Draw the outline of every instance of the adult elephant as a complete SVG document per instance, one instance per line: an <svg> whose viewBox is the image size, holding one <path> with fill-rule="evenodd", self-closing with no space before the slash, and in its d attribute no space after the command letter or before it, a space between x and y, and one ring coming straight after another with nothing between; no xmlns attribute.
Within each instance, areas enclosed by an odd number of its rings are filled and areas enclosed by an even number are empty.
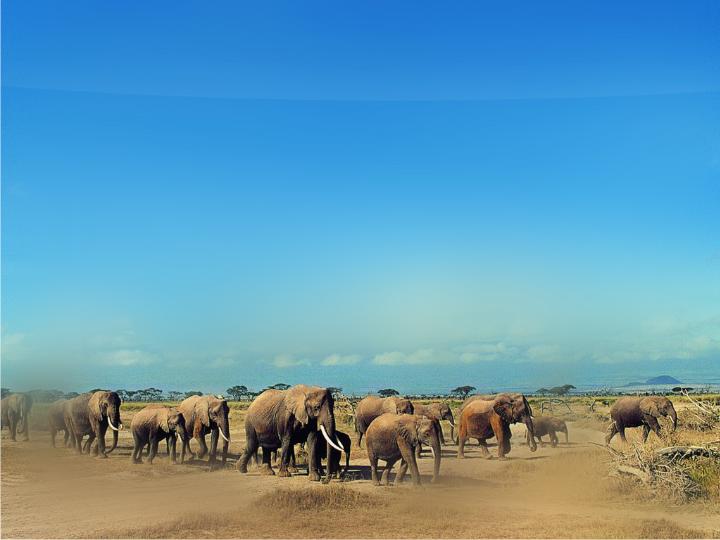
<svg viewBox="0 0 720 540"><path fill-rule="evenodd" d="M460 415L458 434L458 458L464 458L464 449L465 443L470 437L478 439L485 457L490 457L486 442L487 438L496 437L498 446L498 459L504 459L506 454L510 452L511 446L510 442L511 434L510 427L513 417L514 400L505 395L501 395L493 400L475 400L464 407Z"/></svg>
<svg viewBox="0 0 720 540"><path fill-rule="evenodd" d="M495 395L473 395L465 399L458 412L458 417L462 415L463 410L470 404L477 401L493 401L501 396L512 400L513 404L513 411L511 423L524 423L527 428L526 439L531 451L535 451L537 448L534 436L534 429L532 417L532 409L526 397L521 393L503 393ZM478 439L480 446L484 444L484 440Z"/></svg>
<svg viewBox="0 0 720 540"><path fill-rule="evenodd" d="M65 424L70 431L74 447L80 453L89 453L92 447L92 454L105 459L117 446L119 429L123 428L120 416L121 399L116 392L106 391L97 391L93 393L85 393L69 400L64 405L64 414ZM105 436L108 427L113 431L113 443L110 449L106 451ZM83 447L82 438L88 434L88 439ZM92 443L97 439L97 444L93 448Z"/></svg>
<svg viewBox="0 0 720 540"><path fill-rule="evenodd" d="M411 471L414 484L420 485L420 477L416 459L416 448L419 444L424 443L430 446L434 455L433 481L437 480L439 476L441 453L441 447L436 423L427 417L414 415L399 415L392 413L385 413L374 420L368 428L366 446L371 469L371 479L374 485L389 484L389 472L398 459L402 459L401 464L395 483L400 484L409 466ZM377 469L379 460L383 460L387 463L380 481L378 478Z"/></svg>
<svg viewBox="0 0 720 540"><path fill-rule="evenodd" d="M0 402L0 408L2 412L2 425L8 427L12 440L15 441L17 433L23 433L25 442L29 440L30 413L32 408L33 402L31 396L26 393L16 393L3 398Z"/></svg>
<svg viewBox="0 0 720 540"><path fill-rule="evenodd" d="M178 435L181 440L181 463L184 463L185 449L185 443L188 438L184 416L174 407L165 407L147 406L134 415L131 424L131 430L133 435L134 445L131 459L133 463L142 463L141 455L144 447L149 443L149 461L151 465L157 453L160 440L167 440L169 446L171 461L176 464L176 444Z"/></svg>
<svg viewBox="0 0 720 540"><path fill-rule="evenodd" d="M451 428L451 440L454 439L454 426L455 426L453 414L449 406L446 402L435 402L437 403L424 404L414 403L414 414L427 417L436 422L436 426L439 433L440 440L442 445L446 444L440 423L443 420L449 421Z"/></svg>
<svg viewBox="0 0 720 540"><path fill-rule="evenodd" d="M66 446L67 448L70 437L70 431L65 424L64 411L64 407L67 400L65 399L59 399L52 403L51 404L48 409L48 425L51 437L51 443L54 448L56 445L56 436L59 431L64 431L64 446Z"/></svg>
<svg viewBox="0 0 720 540"><path fill-rule="evenodd" d="M345 451L335 435L334 403L331 392L327 388L303 385L297 385L285 390L266 390L255 399L248 409L245 421L246 441L246 448L237 463L237 469L242 473L246 473L248 459L257 453L258 447L263 447L263 463L260 470L264 474L274 474L270 458L272 450L281 449L279 476L284 477L291 476L288 466L291 455L291 449L294 444L305 443L308 454L308 464L310 481L320 480L320 461L317 449L317 439L321 433L327 444L325 455L329 455L332 448L340 452ZM331 478L327 467L326 482Z"/></svg>
<svg viewBox="0 0 720 540"><path fill-rule="evenodd" d="M377 396L366 396L357 405L355 416L355 428L358 435L358 445L359 447L363 437L372 421L376 418L386 413L397 414L414 414L414 405L410 400L393 396L384 398Z"/></svg>
<svg viewBox="0 0 720 540"><path fill-rule="evenodd" d="M677 414L672 403L668 398L661 396L650 396L646 397L624 397L617 400L610 409L610 414L612 422L608 428L606 438L606 444L609 444L614 435L619 433L623 443L627 442L625 435L625 429L629 427L643 427L643 443L647 440L650 430L652 430L659 436L661 431L658 419L662 416L670 416L673 422L673 430L677 429Z"/></svg>
<svg viewBox="0 0 720 540"><path fill-rule="evenodd" d="M230 439L229 410L226 400L219 396L205 395L207 396L192 396L182 401L177 408L184 418L188 433L188 437L183 442L183 451L191 452L189 442L191 433L201 448L197 456L201 460L208 452L208 447L205 440L206 433L211 433L211 443L209 451L209 463L212 469L216 463L218 441L221 436L223 441L221 464L225 466Z"/></svg>

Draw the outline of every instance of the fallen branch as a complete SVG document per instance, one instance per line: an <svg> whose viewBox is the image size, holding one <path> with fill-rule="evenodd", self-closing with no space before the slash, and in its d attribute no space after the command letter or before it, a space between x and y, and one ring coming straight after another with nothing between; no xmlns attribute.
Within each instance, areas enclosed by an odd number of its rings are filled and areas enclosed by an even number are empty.
<svg viewBox="0 0 720 540"><path fill-rule="evenodd" d="M640 469L633 467L621 465L617 465L617 472L632 475L636 477L641 480L644 484L648 484L651 480L651 476Z"/></svg>
<svg viewBox="0 0 720 540"><path fill-rule="evenodd" d="M693 457L703 457L720 458L720 452L706 447L688 446L674 446L656 450L655 454L662 457L669 458L672 460L679 459L685 459Z"/></svg>

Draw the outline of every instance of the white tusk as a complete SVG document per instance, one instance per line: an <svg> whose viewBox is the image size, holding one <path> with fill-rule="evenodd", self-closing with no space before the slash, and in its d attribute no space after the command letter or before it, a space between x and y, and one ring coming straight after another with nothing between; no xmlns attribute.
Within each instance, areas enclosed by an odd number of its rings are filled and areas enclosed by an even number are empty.
<svg viewBox="0 0 720 540"><path fill-rule="evenodd" d="M342 444L339 440L339 439L336 434L336 438L335 441L337 442L338 446L343 447L343 452L344 450L344 448Z"/></svg>
<svg viewBox="0 0 720 540"><path fill-rule="evenodd" d="M342 447L338 447L336 444L331 441L323 425L320 425L320 429L322 434L326 440L328 444L337 450L341 452L345 451Z"/></svg>
<svg viewBox="0 0 720 540"><path fill-rule="evenodd" d="M111 429L115 431L119 431L112 423L112 422L109 416L108 417L108 422Z"/></svg>
<svg viewBox="0 0 720 540"><path fill-rule="evenodd" d="M435 454L434 450L432 446L429 447L433 456L433 458L435 458Z"/></svg>
<svg viewBox="0 0 720 540"><path fill-rule="evenodd" d="M226 437L225 436L221 428L219 428L219 432L221 436L225 441L229 443L230 442L228 438Z"/></svg>

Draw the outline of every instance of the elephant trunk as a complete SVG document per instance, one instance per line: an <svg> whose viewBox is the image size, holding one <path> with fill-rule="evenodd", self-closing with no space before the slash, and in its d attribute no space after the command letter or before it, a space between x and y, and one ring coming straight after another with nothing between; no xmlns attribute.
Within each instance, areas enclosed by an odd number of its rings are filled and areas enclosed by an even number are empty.
<svg viewBox="0 0 720 540"><path fill-rule="evenodd" d="M534 428L531 416L526 415L523 420L527 428L527 441L529 445L531 452L535 452L537 450L537 446L535 441L534 432Z"/></svg>
<svg viewBox="0 0 720 540"><path fill-rule="evenodd" d="M430 446L432 450L434 459L433 472L433 476L432 481L435 482L438 480L439 476L441 456L442 452L439 437L435 436L433 439Z"/></svg>
<svg viewBox="0 0 720 540"><path fill-rule="evenodd" d="M113 432L113 441L111 447L106 451L106 455L112 452L117 446L118 442L118 435L119 431L115 430Z"/></svg>
<svg viewBox="0 0 720 540"><path fill-rule="evenodd" d="M176 427L176 431L181 441L181 457L180 464L184 463L185 453L186 442L188 439L188 435L184 425L180 422Z"/></svg>

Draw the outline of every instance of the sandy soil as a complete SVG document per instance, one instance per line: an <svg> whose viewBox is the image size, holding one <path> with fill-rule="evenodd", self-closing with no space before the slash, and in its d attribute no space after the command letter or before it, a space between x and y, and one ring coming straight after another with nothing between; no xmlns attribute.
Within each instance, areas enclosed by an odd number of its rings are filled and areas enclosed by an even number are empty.
<svg viewBox="0 0 720 540"><path fill-rule="evenodd" d="M429 485L432 461L428 453L419 463L425 484L415 489L407 480L403 486L375 487L369 482L369 468L361 450L354 452L348 482L333 481L329 487L311 482L302 474L289 478L261 476L253 468L247 476L237 473L233 464L244 443L239 421L233 422L231 452L227 469L210 472L205 460L172 466L163 451L152 466L130 464L131 438L127 430L122 433L118 449L107 460L81 456L66 448L50 449L48 433L35 431L32 442L11 442L5 430L2 435L2 537L488 537L720 537L720 516L715 508L693 505L674 506L620 492L605 478L605 451L591 443L602 444L603 432L569 423L571 443L557 448L545 446L532 453L524 443L524 427L515 426L512 451L505 461L483 459L474 443L466 448L467 459L458 461L454 444L444 447L440 483ZM326 502L328 492L334 500Z"/></svg>

